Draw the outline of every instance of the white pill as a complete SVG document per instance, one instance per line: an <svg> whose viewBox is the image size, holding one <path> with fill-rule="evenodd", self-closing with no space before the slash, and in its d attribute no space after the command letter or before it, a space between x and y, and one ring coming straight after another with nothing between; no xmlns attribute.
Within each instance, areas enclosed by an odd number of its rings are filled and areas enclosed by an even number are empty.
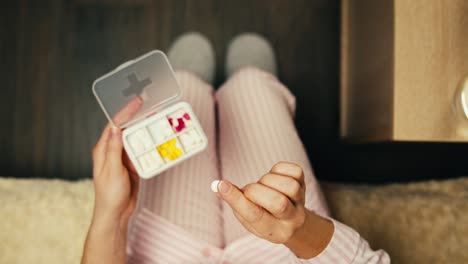
<svg viewBox="0 0 468 264"><path fill-rule="evenodd" d="M150 124L149 128L154 139L155 139L157 144L161 143L165 141L174 135L174 133L168 121L164 118L163 120L155 121L157 122Z"/></svg>
<svg viewBox="0 0 468 264"><path fill-rule="evenodd" d="M127 137L127 138L130 145L135 155L136 154L144 151L144 146L136 133L134 133Z"/></svg>
<svg viewBox="0 0 468 264"><path fill-rule="evenodd" d="M147 131L143 128L128 136L128 141L131 147L135 154L143 152L143 151L151 149L153 145L152 141Z"/></svg>
<svg viewBox="0 0 468 264"><path fill-rule="evenodd" d="M218 185L220 181L218 180L214 180L211 184L211 190L214 192L218 192Z"/></svg>
<svg viewBox="0 0 468 264"><path fill-rule="evenodd" d="M160 156L155 152L157 151L152 151L149 153L147 153L139 157L138 159L141 167L144 172L160 168L164 163Z"/></svg>
<svg viewBox="0 0 468 264"><path fill-rule="evenodd" d="M159 154L155 151L151 151L151 156L152 160L151 161L153 164L153 166L159 167L163 165L164 162L163 161Z"/></svg>
<svg viewBox="0 0 468 264"><path fill-rule="evenodd" d="M196 130L193 130L188 133L192 139L193 139L194 143L199 143L203 140L202 139Z"/></svg>
<svg viewBox="0 0 468 264"><path fill-rule="evenodd" d="M148 150L152 148L153 147L153 143L151 138L146 129L141 129L143 130L140 130L141 139L145 148L145 150Z"/></svg>
<svg viewBox="0 0 468 264"><path fill-rule="evenodd" d="M201 145L202 141L202 139L196 130L192 130L187 133L180 135L180 140L186 151L189 152L194 149Z"/></svg>
<svg viewBox="0 0 468 264"><path fill-rule="evenodd" d="M144 156L143 156L138 159L139 161L139 163L143 171L145 172L149 170L149 167L150 165L146 156L145 154Z"/></svg>

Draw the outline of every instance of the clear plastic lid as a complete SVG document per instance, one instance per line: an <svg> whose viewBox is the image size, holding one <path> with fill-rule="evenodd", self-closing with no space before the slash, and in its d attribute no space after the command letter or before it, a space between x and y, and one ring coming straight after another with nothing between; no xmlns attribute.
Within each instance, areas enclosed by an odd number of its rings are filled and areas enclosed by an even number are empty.
<svg viewBox="0 0 468 264"><path fill-rule="evenodd" d="M171 66L165 54L158 50L154 50L136 59L127 62L121 65L114 70L97 79L93 84L93 92L109 121L120 128L124 128L155 113L164 106L180 99L181 95L181 91L176 80Z"/></svg>

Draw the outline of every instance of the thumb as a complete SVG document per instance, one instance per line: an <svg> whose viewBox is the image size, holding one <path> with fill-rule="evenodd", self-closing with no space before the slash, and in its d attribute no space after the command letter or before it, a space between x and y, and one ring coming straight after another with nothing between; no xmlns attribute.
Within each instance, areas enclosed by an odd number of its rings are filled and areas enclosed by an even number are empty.
<svg viewBox="0 0 468 264"><path fill-rule="evenodd" d="M246 198L242 191L236 186L228 181L224 180L220 181L214 181L212 184L212 190L216 191L225 202L231 207L233 211L239 215L246 221L250 223L256 222L260 220L264 214L264 210L259 206Z"/></svg>
<svg viewBox="0 0 468 264"><path fill-rule="evenodd" d="M122 156L123 146L120 129L116 127L112 127L109 131L110 134L108 144L107 142L106 155L106 164L112 167L117 166L121 166L122 164Z"/></svg>
<svg viewBox="0 0 468 264"><path fill-rule="evenodd" d="M216 180L212 182L211 187L212 191L217 193L220 198L221 198L230 204L234 204L238 202L238 201L242 199L243 194L237 186L226 180Z"/></svg>

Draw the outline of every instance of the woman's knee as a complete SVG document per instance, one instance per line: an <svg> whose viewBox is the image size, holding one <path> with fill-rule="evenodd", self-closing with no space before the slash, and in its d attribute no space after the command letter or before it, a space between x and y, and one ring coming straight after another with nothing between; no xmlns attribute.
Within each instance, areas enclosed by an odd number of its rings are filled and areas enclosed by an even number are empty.
<svg viewBox="0 0 468 264"><path fill-rule="evenodd" d="M176 71L175 76L182 92L183 98L186 101L190 103L195 103L191 101L202 101L202 103L206 103L213 100L213 95L214 91L212 86L204 81L199 77L195 74L190 72L184 71Z"/></svg>
<svg viewBox="0 0 468 264"><path fill-rule="evenodd" d="M253 66L246 66L241 68L231 75L224 85L219 90L230 90L234 89L236 93L242 92L244 90L248 90L253 88L251 86L255 85L257 87L267 87L269 82L275 78L271 74Z"/></svg>

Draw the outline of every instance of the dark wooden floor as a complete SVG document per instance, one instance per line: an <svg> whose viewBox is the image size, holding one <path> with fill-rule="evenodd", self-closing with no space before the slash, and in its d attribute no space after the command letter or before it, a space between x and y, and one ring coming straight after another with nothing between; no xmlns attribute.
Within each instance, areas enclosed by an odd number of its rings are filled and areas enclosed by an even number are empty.
<svg viewBox="0 0 468 264"><path fill-rule="evenodd" d="M268 37L276 48L279 61L280 78L298 97L297 125L319 179L376 182L452 177L468 173L466 162L468 147L462 144L418 144L408 143L355 146L342 143L338 138L339 103L339 0L228 0L156 0L73 0L21 0L2 6L0 12L0 75L4 83L1 88L0 111L2 128L0 134L0 175L24 177L54 177L76 179L91 176L90 150L105 123L105 119L91 92L92 80L123 62L156 48L165 50L176 36L186 31L201 31L213 41L217 54L217 62L222 66L226 43L235 35L244 31L256 31ZM217 84L222 83L222 67L218 67Z"/></svg>

